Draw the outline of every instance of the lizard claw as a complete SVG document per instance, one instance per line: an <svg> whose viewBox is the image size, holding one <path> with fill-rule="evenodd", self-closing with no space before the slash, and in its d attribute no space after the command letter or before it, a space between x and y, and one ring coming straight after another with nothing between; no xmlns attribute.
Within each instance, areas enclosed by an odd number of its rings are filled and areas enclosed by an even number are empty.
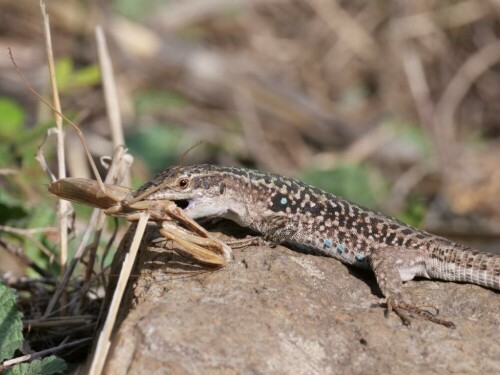
<svg viewBox="0 0 500 375"><path fill-rule="evenodd" d="M405 326L411 327L411 321L410 316L414 317L417 316L421 318L447 327L455 330L456 326L453 322L436 317L439 313L439 309L435 306L431 304L411 304L392 298L388 298L384 301L387 307L386 314L387 317L392 310L399 316ZM424 308L430 308L434 310L432 313Z"/></svg>

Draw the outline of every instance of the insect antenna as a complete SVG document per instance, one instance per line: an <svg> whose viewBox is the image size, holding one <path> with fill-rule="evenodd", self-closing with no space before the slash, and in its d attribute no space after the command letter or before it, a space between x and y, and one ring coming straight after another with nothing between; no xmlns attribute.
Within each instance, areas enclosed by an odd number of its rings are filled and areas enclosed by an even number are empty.
<svg viewBox="0 0 500 375"><path fill-rule="evenodd" d="M187 154L204 142L200 140L190 147L185 151L183 153L180 158L179 162L177 166L173 167L175 172L173 176L167 179L160 184L155 186L153 186L137 196L127 203L132 204L136 202L140 201L154 193L162 189L171 183L172 180L177 178L178 174L184 163Z"/></svg>
<svg viewBox="0 0 500 375"><path fill-rule="evenodd" d="M176 178L180 168L184 166L184 162L189 152L190 152L197 147L201 145L204 141L200 140L187 149L181 156L177 167L175 167L177 172L175 176Z"/></svg>
<svg viewBox="0 0 500 375"><path fill-rule="evenodd" d="M105 186L99 174L95 163L93 159L86 141L81 130L78 125L77 125L69 119L36 91L30 84L15 61L12 51L8 46L9 55L16 72L29 92L62 118L75 130L78 136L81 141L95 177L100 189L104 192L106 192Z"/></svg>

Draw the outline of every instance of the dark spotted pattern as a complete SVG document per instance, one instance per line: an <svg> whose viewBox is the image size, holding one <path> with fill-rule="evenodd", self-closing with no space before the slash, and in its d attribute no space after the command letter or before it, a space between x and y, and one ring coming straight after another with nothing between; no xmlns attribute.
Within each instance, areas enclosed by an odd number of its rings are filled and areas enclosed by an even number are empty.
<svg viewBox="0 0 500 375"><path fill-rule="evenodd" d="M193 193L206 191L215 186L219 192L235 202L244 203L248 208L248 215L254 229L279 242L286 242L310 251L335 257L346 263L369 268L368 259L376 250L395 247L415 250L415 254L425 254L425 264L427 276L449 280L473 282L482 285L500 289L500 257L475 251L463 246L412 227L400 221L349 202L332 194L288 177L241 168L219 167L208 165L198 165L186 167L166 169L139 190L140 193L169 179L175 179L186 176L192 179ZM278 222L283 224L283 230L275 229ZM154 193L149 199L156 199Z"/></svg>

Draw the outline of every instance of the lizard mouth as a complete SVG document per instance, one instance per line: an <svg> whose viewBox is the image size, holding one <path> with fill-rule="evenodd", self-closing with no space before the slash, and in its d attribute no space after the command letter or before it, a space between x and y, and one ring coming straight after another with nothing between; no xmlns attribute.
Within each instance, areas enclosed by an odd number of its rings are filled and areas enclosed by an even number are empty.
<svg viewBox="0 0 500 375"><path fill-rule="evenodd" d="M174 200L174 201L179 208L185 209L190 205L191 201L189 200Z"/></svg>

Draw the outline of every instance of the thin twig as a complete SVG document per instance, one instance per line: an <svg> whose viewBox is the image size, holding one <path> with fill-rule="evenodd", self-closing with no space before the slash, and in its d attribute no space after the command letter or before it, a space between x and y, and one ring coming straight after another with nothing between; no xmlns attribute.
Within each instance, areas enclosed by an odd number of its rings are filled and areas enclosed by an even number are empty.
<svg viewBox="0 0 500 375"><path fill-rule="evenodd" d="M19 171L18 169L10 168L0 168L0 175L11 175L19 173Z"/></svg>
<svg viewBox="0 0 500 375"><path fill-rule="evenodd" d="M52 89L53 103L56 110L54 114L56 122L57 132L57 148L58 170L58 179L66 178L64 139L63 121L62 117L57 113L62 113L56 78L51 36L49 21L49 17L46 12L45 2L40 1L40 5L44 27L44 33L45 37L47 58ZM61 270L64 271L67 262L68 244L68 214L70 211L69 207L70 203L59 198L58 213L59 219L60 251L60 262Z"/></svg>
<svg viewBox="0 0 500 375"><path fill-rule="evenodd" d="M85 338L71 342L62 344L56 347L48 349L27 355L19 357L9 360L3 362L0 366L0 372L7 368L19 363L26 362L37 358L42 357L55 352L72 347L77 346L81 344L91 340L91 338Z"/></svg>
<svg viewBox="0 0 500 375"><path fill-rule="evenodd" d="M48 257L52 260L54 256L54 253L33 236L34 233L30 232L30 230L23 230L23 229L6 226L0 226L0 231L2 231L22 236L26 238L32 242Z"/></svg>
<svg viewBox="0 0 500 375"><path fill-rule="evenodd" d="M1 231L18 234L23 235L29 235L41 233L56 233L59 229L52 227L30 228L24 229L26 228L20 228L2 225L0 225L0 231Z"/></svg>
<svg viewBox="0 0 500 375"><path fill-rule="evenodd" d="M90 236L100 212L100 209L94 209L90 218L87 225L78 248L68 267L66 269L57 288L48 304L43 316L46 317L50 315L53 311L56 304L61 294L66 287L67 284L79 261L83 255L88 243Z"/></svg>
<svg viewBox="0 0 500 375"><path fill-rule="evenodd" d="M143 237L149 217L149 213L142 212L137 226L129 252L124 259L117 285L109 309L108 314L97 344L90 370L90 373L94 375L100 375L104 366L105 361L110 345L110 339L122 297L139 249L141 241Z"/></svg>
<svg viewBox="0 0 500 375"><path fill-rule="evenodd" d="M43 319L33 319L23 320L23 326L25 329L42 328L50 328L48 327L56 328L65 326L81 326L85 325L92 324L96 317L92 315L78 315L76 316L69 316L55 317Z"/></svg>
<svg viewBox="0 0 500 375"><path fill-rule="evenodd" d="M44 147L49 137L57 133L57 129L55 128L49 128L45 133L44 137L42 141L39 145L36 153L35 158L39 163L42 169L47 175L52 184L54 182L58 179L56 177L51 170L47 162L43 153Z"/></svg>
<svg viewBox="0 0 500 375"><path fill-rule="evenodd" d="M107 46L105 37L101 26L97 26L95 30L98 55L101 72L101 77L103 85L107 112L110 124L112 142L115 149L120 146L125 147L125 141L122 124L116 84L114 77L113 68L111 60ZM128 171L126 172L123 178L123 182L124 186L130 186L130 175Z"/></svg>
<svg viewBox="0 0 500 375"><path fill-rule="evenodd" d="M43 277L49 278L50 276L44 269L40 267L29 258L25 255L21 248L14 245L0 238L0 246L4 248L8 252L18 258L24 264L28 266L34 270Z"/></svg>

